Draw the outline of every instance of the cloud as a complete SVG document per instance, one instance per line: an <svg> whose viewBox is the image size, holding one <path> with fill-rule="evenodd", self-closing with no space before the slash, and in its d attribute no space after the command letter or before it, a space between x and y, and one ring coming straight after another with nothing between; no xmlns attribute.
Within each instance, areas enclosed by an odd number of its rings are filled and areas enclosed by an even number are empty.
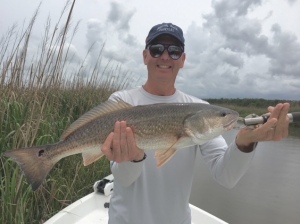
<svg viewBox="0 0 300 224"><path fill-rule="evenodd" d="M297 89L298 92L300 88L300 81L298 80L291 80L293 81L289 84L296 89ZM299 92L298 93L299 95Z"/></svg>
<svg viewBox="0 0 300 224"><path fill-rule="evenodd" d="M297 0L288 0L288 2L291 4L289 5L293 5Z"/></svg>
<svg viewBox="0 0 300 224"><path fill-rule="evenodd" d="M277 23L271 27L272 35L268 37L262 33L262 28L264 20L252 19L247 16L250 10L254 10L262 4L261 0L245 1L240 1L236 0L230 1L221 0L212 2L213 11L203 16L205 20L204 24L200 26L193 23L189 26L185 34L187 42L186 46L187 58L185 68L181 72L178 81L178 87L184 90L187 85L188 87L187 91L199 97L209 98L214 97L257 97L286 99L295 98L299 98L299 82L294 82L296 77L300 76L300 43L296 36L286 31L282 31L281 27ZM266 16L271 17L271 12Z"/></svg>
<svg viewBox="0 0 300 224"><path fill-rule="evenodd" d="M85 37L86 37L86 45L85 49L86 49L85 56L83 56L83 57L85 61L83 62L85 66L89 67L95 65L99 59L99 53L100 55L103 51L103 47L105 44L106 33L105 26L103 25L99 19L96 19L92 18L88 20L86 24L86 28L87 28Z"/></svg>
<svg viewBox="0 0 300 224"><path fill-rule="evenodd" d="M180 72L176 84L178 88L201 98L224 97L239 97L288 98L289 94L296 95L299 83L292 81L299 75L300 65L298 61L300 49L299 42L296 36L284 30L278 25L274 24L271 29L271 35L266 36L263 32L265 23L273 16L273 12L269 10L261 20L249 16L249 12L253 12L263 4L263 0L234 0L230 1L222 0L213 0L212 5L212 11L202 16L204 23L200 25L192 21L185 31L186 44L185 49L187 56L184 68ZM111 1L106 20L90 19L87 24L86 39L89 47L94 42L93 52L89 58L90 62L98 55L103 43L105 44L102 54L106 61L112 60L122 65L125 70L131 71L133 80L139 80L142 85L148 75L142 60L142 51L145 45L137 40L136 31L131 31L131 25L136 13L134 8L126 8L126 4Z"/></svg>
<svg viewBox="0 0 300 224"><path fill-rule="evenodd" d="M268 55L270 58L270 72L272 75L289 76L300 77L300 44L298 38L293 34L287 32L283 32L281 28L278 24L274 24L271 29L273 32L273 37L271 47L272 51Z"/></svg>
<svg viewBox="0 0 300 224"><path fill-rule="evenodd" d="M105 36L106 35L103 35L105 31L105 29L103 25L100 20L92 18L87 21L87 29L86 36L88 44L88 48L89 47L96 42L104 42Z"/></svg>
<svg viewBox="0 0 300 224"><path fill-rule="evenodd" d="M110 6L111 6L107 19L109 21L113 23L118 23L116 22L120 21L122 13L122 9L120 5L121 4L119 4L115 2L111 2Z"/></svg>
<svg viewBox="0 0 300 224"><path fill-rule="evenodd" d="M96 63L100 53L101 54L102 66L110 65L110 67L122 67L122 70L136 73L131 78L135 84L140 74L145 71L142 61L142 52L143 46L139 42L134 35L130 33L130 22L135 13L135 10L131 10L126 9L125 4L115 2L111 2L108 14L107 19L103 21L95 18L89 19L87 23L87 30L86 37L87 45L92 46L86 65L92 65Z"/></svg>
<svg viewBox="0 0 300 224"><path fill-rule="evenodd" d="M223 62L227 63L232 66L234 67L241 68L243 66L244 62L241 56L241 55L236 52L233 52L231 49L227 48L221 48L218 53Z"/></svg>
<svg viewBox="0 0 300 224"><path fill-rule="evenodd" d="M247 14L249 9L256 6L261 5L262 1L260 0L232 0L228 1L220 0L213 0L212 3L215 13L220 19L220 17L233 16L242 16Z"/></svg>
<svg viewBox="0 0 300 224"><path fill-rule="evenodd" d="M130 26L129 24L132 17L135 13L135 10L126 10L126 9L123 4L122 4L115 2L111 2L110 5L110 10L107 18L107 22L116 25L118 29L126 31L128 31L130 30Z"/></svg>

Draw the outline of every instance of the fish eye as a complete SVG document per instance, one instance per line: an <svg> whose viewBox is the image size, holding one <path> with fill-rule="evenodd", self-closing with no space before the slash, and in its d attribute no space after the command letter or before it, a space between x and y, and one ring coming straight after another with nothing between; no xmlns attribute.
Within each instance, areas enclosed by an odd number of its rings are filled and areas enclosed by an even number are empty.
<svg viewBox="0 0 300 224"><path fill-rule="evenodd" d="M227 117L225 116L229 113L226 113L224 110L222 113L221 111L221 116L223 117Z"/></svg>

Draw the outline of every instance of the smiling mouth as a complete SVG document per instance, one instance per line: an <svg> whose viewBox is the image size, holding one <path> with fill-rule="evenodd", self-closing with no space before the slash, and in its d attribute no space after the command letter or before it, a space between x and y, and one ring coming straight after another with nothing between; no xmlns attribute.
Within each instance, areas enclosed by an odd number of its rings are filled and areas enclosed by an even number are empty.
<svg viewBox="0 0 300 224"><path fill-rule="evenodd" d="M163 69L167 69L171 68L171 66L165 65L157 65L158 68Z"/></svg>

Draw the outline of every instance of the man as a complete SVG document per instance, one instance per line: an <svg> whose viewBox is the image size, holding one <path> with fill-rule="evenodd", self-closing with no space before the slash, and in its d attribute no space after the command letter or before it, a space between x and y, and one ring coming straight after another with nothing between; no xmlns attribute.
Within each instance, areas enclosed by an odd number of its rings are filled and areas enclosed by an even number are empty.
<svg viewBox="0 0 300 224"><path fill-rule="evenodd" d="M189 204L196 154L201 153L208 166L215 180L227 188L232 188L246 172L253 157L257 141L280 140L288 135L288 123L287 115L289 108L289 104L279 104L275 107L269 107L270 118L266 124L254 130L246 128L239 131L235 139L228 147L222 135L202 145L189 147L189 149L179 150L172 159L161 168L157 169L153 151L146 152L136 147L133 131L126 125L126 121L116 122L113 133L108 136L102 148L103 152L111 162L111 170L114 176L114 189L109 210L109 224L191 224L191 217ZM182 29L170 23L164 23L155 26L151 29L146 39L146 47L143 53L143 59L148 71L148 79L142 87L117 92L112 95L111 99L117 97L134 106L157 103L208 103L204 101L184 93L175 88L175 82L178 72L184 65L186 56L184 52L184 39Z"/></svg>

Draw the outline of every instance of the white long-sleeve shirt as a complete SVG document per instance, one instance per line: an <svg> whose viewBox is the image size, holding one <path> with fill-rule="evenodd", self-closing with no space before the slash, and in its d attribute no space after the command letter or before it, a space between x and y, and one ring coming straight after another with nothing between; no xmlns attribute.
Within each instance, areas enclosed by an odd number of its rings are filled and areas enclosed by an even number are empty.
<svg viewBox="0 0 300 224"><path fill-rule="evenodd" d="M228 188L233 187L246 172L254 155L254 150L250 153L243 153L237 147L234 141L228 147L222 135L202 145L193 146L178 150L175 154L173 158L160 168L156 168L156 161L154 157L154 151L149 150L145 151L147 155L147 159L139 163L127 162L119 163L111 162L111 170L114 176L114 188L110 203L109 214L109 224L191 224L191 215L189 205L189 200L192 184L196 157L197 153L201 153L211 172L215 180L222 185ZM117 97L134 106L158 103L208 103L178 90L171 96L158 96L150 94L141 87L138 87L130 90L125 90L114 93L111 98Z"/></svg>

